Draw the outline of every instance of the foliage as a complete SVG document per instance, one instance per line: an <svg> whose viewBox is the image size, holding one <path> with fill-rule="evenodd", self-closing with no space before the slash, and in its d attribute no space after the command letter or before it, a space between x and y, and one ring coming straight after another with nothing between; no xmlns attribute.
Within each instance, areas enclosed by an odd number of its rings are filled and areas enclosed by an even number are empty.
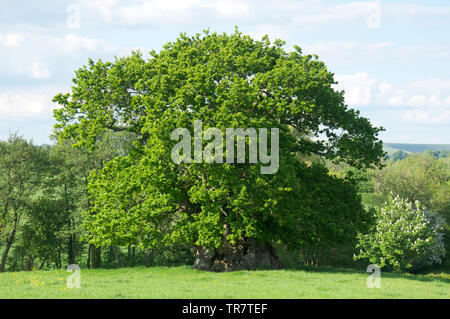
<svg viewBox="0 0 450 319"><path fill-rule="evenodd" d="M36 194L45 170L47 158L45 151L34 146L33 144L17 134L12 134L6 143L0 143L0 205L1 209L0 216L0 247L4 248L0 265L0 273L5 270L6 261L11 248L16 238L16 234L20 231L22 217L29 212L32 197Z"/></svg>
<svg viewBox="0 0 450 319"><path fill-rule="evenodd" d="M89 187L93 207L86 216L86 226L90 233L90 241L98 246L119 245L138 245L144 248L185 243L196 246L219 247L226 242L234 244L250 238L269 243L277 241L293 246L311 242L327 244L348 239L364 224L365 216L351 182L327 175L327 170L316 165L308 166L298 160L297 154L316 154L336 162L343 161L360 168L378 165L384 154L377 134L383 129L374 127L356 111L348 108L344 101L343 92L334 90L334 76L316 56L304 55L299 47L288 54L283 48L284 43L277 39L272 45L266 36L261 42L237 31L230 35L205 32L192 37L183 34L174 42L167 43L159 53L151 52L152 58L145 61L139 53L110 62L89 60L89 65L77 71L71 93L57 95L53 100L62 106L55 111L55 133L62 140L72 139L77 144L95 148L100 135L106 130L133 132L137 137L133 149L127 156L115 158L91 176ZM184 164L176 165L171 160L172 141L170 134L176 128L184 127L192 130L193 120L203 120L204 129L215 126L223 131L230 127L280 128L280 170L275 175L260 175L260 164ZM315 139L299 138L308 135Z"/></svg>
<svg viewBox="0 0 450 319"><path fill-rule="evenodd" d="M3 218L0 224L0 241L6 240L2 254L2 268L11 270L55 267L60 269L63 264L83 263L87 260L84 251L86 244L81 240L86 231L82 226L83 219L81 212L89 209L89 199L86 189L90 172L95 169L101 169L103 162L108 161L117 156L125 156L129 151L134 137L126 132L113 133L107 131L98 139L96 151L90 150L84 147L74 148L69 141L51 146L38 147L13 134L8 142L0 144L0 200ZM95 262L88 259L89 268Z"/></svg>
<svg viewBox="0 0 450 319"><path fill-rule="evenodd" d="M434 157L439 159L440 158L446 158L450 156L450 150L444 151L437 150L435 151L430 151L429 153L433 155Z"/></svg>
<svg viewBox="0 0 450 319"><path fill-rule="evenodd" d="M400 160L402 160L408 157L410 154L401 150L398 151L392 154L389 158L393 160L394 162Z"/></svg>
<svg viewBox="0 0 450 319"><path fill-rule="evenodd" d="M360 248L360 254L354 258L359 259L367 259L381 267L390 266L396 270L416 270L425 267L434 263L440 263L445 251L443 232L445 223L442 217L435 213L431 214L422 208L420 203L416 201L414 206L409 202L391 194L386 202L381 209L377 211L375 225L368 234L363 235L359 234L359 242L356 248Z"/></svg>
<svg viewBox="0 0 450 319"><path fill-rule="evenodd" d="M446 219L448 224L450 221L450 190L450 166L446 163L444 158L438 160L428 153L414 154L403 160L395 162L389 162L384 169L375 172L375 179L374 184L376 196L379 204L385 201L388 196L391 192L411 202L420 201L424 207L428 210L441 213Z"/></svg>

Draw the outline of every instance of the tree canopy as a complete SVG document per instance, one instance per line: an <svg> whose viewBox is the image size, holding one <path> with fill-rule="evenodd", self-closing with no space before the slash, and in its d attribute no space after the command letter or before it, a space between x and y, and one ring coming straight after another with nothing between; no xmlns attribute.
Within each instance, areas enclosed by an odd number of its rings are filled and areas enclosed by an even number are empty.
<svg viewBox="0 0 450 319"><path fill-rule="evenodd" d="M432 153L418 153L413 154L402 160L388 163L384 169L376 172L374 183L376 194L376 200L380 203L385 201L391 192L411 202L420 201L425 208L433 212L439 212L450 222L450 199L448 195L450 192L450 180L449 165L445 161L446 157L436 160Z"/></svg>
<svg viewBox="0 0 450 319"><path fill-rule="evenodd" d="M379 166L384 154L378 135L382 128L375 127L365 118L345 104L343 91L334 90L334 76L316 56L304 55L298 46L291 52L285 52L281 39L271 43L266 36L259 42L237 31L230 35L206 32L190 37L183 33L176 41L167 43L159 53L152 50L150 59L144 59L139 52L108 62L89 60L89 64L76 71L71 93L57 95L53 100L62 106L55 111L55 134L62 140L73 140L79 145L95 148L100 136L107 131L128 131L135 135L134 147L128 155L115 158L91 175L89 187L92 207L85 218L91 242L98 246L126 244L154 247L180 242L189 243L196 247L214 249L210 267L217 269L238 269L240 261L229 261L228 251L240 250L244 260L251 242L266 244L282 243L294 247L309 244L330 245L354 237L367 220L354 184L347 180L331 176L322 165L302 163L300 156L314 154L336 162L345 162L356 168ZM260 164L239 163L231 164L184 163L176 164L171 160L171 132L178 128L187 128L192 132L194 120L202 120L203 129L214 127L223 131L227 128L279 128L279 171L274 175L260 175Z"/></svg>

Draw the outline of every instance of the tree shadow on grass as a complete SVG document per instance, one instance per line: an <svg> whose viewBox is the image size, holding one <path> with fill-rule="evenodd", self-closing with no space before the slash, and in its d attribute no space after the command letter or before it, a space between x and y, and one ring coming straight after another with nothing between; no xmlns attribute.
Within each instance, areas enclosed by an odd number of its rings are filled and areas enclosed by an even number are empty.
<svg viewBox="0 0 450 319"><path fill-rule="evenodd" d="M392 273L383 273L382 276L384 276L388 278L392 278L403 279L414 280L424 282L440 282L448 284L450 284L450 276L447 278L439 274L428 275L418 274L410 274L394 272L390 272Z"/></svg>
<svg viewBox="0 0 450 319"><path fill-rule="evenodd" d="M397 279L403 279L419 281L424 282L439 282L447 284L450 284L450 275L447 268L440 271L431 273L428 271L422 273L414 274L400 272L384 271L381 272L381 277ZM366 272L366 269L356 268L343 268L327 266L320 266L316 267L312 266L298 266L294 267L284 268L288 271L304 271L318 273L343 274L356 274L358 275L365 274L369 275L370 273Z"/></svg>

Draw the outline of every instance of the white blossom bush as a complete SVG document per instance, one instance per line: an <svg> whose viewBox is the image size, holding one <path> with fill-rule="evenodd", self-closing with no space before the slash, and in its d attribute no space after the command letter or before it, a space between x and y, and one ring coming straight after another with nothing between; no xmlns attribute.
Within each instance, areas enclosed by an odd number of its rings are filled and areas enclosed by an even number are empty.
<svg viewBox="0 0 450 319"><path fill-rule="evenodd" d="M381 267L389 266L396 270L416 271L429 265L441 263L445 253L444 235L445 221L438 213L426 211L418 201L413 204L397 196L391 194L381 209L376 211L375 218L375 224L368 234L359 234L357 248L361 249L358 255L354 256L357 259L369 259L371 263L376 264Z"/></svg>

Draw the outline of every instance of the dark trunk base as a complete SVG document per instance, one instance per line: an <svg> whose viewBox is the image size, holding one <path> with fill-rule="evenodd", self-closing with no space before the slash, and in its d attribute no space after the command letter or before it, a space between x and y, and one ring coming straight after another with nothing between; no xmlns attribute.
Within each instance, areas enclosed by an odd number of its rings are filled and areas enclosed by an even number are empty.
<svg viewBox="0 0 450 319"><path fill-rule="evenodd" d="M196 252L196 257L194 263L194 269L219 272L243 270L270 269L280 269L284 267L276 255L272 246L265 244L256 242L252 240L249 240L235 245L228 244L221 248L217 249L198 248Z"/></svg>

